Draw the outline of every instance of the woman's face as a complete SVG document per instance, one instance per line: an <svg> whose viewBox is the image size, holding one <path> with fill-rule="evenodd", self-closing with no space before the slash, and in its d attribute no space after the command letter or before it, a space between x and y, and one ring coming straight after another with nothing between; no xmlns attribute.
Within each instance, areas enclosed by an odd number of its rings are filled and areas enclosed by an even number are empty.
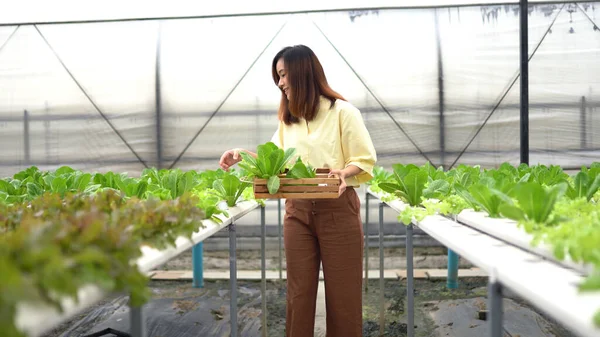
<svg viewBox="0 0 600 337"><path fill-rule="evenodd" d="M279 76L279 79L278 86L285 94L288 100L290 100L290 86L288 80L288 75L286 71L284 62L283 58L280 58L277 63L276 65L276 69Z"/></svg>

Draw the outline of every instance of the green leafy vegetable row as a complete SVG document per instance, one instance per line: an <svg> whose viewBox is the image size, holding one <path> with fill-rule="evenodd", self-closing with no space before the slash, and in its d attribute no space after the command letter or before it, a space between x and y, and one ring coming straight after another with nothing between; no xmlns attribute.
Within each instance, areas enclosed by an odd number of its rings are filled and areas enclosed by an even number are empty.
<svg viewBox="0 0 600 337"><path fill-rule="evenodd" d="M0 329L5 337L24 336L14 325L17 304L22 301L41 302L61 309L59 299L66 297L76 299L77 291L84 285L93 284L107 291L125 291L131 293L132 305L138 305L145 302L149 295L146 287L147 277L141 273L135 264L135 260L141 256L140 246L144 244L161 249L174 244L176 238L180 236L191 237L192 233L202 228L201 221L207 217L197 206L198 200L196 196L185 194L174 200L162 201L157 199L141 200L134 198L126 198L118 191L106 190L93 195L67 193L64 197L56 193L46 193L30 202L0 205L0 269L2 273L0 280Z"/></svg>
<svg viewBox="0 0 600 337"><path fill-rule="evenodd" d="M79 288L88 284L94 284L107 291L128 291L134 306L143 303L148 297L146 286L147 279L133 263L141 256L140 245L147 245L160 249L173 245L178 236L190 237L200 227L202 219L220 220L215 216L226 212L218 205L223 200L230 208L242 199L253 199L250 177L267 177L278 184L278 175L286 171L288 177L303 178L315 176L315 170L298 159L293 165L288 166L295 150L282 151L269 142L259 147L257 160L247 158L240 166L251 170L226 172L222 170L198 172L193 171L145 169L139 177L131 177L124 173L87 173L65 166L53 171L41 171L36 167L31 167L16 174L12 177L0 180L0 269L2 273L0 280L0 329L8 336L23 336L14 325L17 303L23 301L42 302L60 308L59 299L66 297L75 298Z"/></svg>
<svg viewBox="0 0 600 337"><path fill-rule="evenodd" d="M17 303L23 301L40 302L59 307L59 298L75 297L79 288L87 284L94 284L107 291L125 291L131 293L133 305L142 303L147 299L146 278L133 263L141 256L140 245L147 245L160 249L173 245L179 236L189 237L201 228L201 219L220 220L215 216L225 212L217 205L223 200L231 207L237 203L242 195L249 200L252 196L248 183L241 183L242 172L208 171L204 172L148 169L143 171L139 178L111 172L91 174L64 167L44 173L34 166L0 181L0 269L2 273L0 280L0 328L6 336L23 336L14 325Z"/></svg>
<svg viewBox="0 0 600 337"><path fill-rule="evenodd" d="M156 197L162 200L168 200L176 198L187 192L198 193L208 190L230 207L234 206L243 195L246 200L253 199L252 194L246 190L251 186L252 177L268 179L269 192L275 194L280 187L279 175L286 172L286 178L312 178L316 176L314 168L302 162L300 158L291 164L295 151L294 147L285 151L270 142L258 146L257 159L242 152L243 161L239 164L241 171L226 172L220 169L213 171L209 170L199 173L193 170L185 172L178 169L169 170L150 168L143 171L140 177L131 177L124 173L86 173L64 166L54 171L41 171L34 166L15 174L12 178L0 179L0 203L12 203L32 200L46 192L51 192L63 195L69 192L91 194L108 189L121 191L128 197L134 197L145 199Z"/></svg>
<svg viewBox="0 0 600 337"><path fill-rule="evenodd" d="M228 172L221 170L209 170L202 172L190 171L184 172L178 169L169 170L145 169L139 177L131 177L124 173L87 173L65 166L53 171L41 171L36 167L31 167L16 174L11 178L0 179L0 203L10 204L33 200L46 192L55 193L63 197L66 193L81 193L89 195L108 190L114 190L122 192L126 197L135 197L141 199L156 198L162 200L172 200L186 193L192 193L199 197L199 207L207 212L210 219L219 220L214 216L225 212L216 206L221 201L225 201L230 208L242 199L249 200L254 199L252 194L247 191L251 184L243 183L240 178L244 176L243 172L234 171Z"/></svg>
<svg viewBox="0 0 600 337"><path fill-rule="evenodd" d="M463 165L448 171L426 164L422 166L397 164L392 166L394 172L387 172L381 168L376 168L374 178L371 183L371 189L376 192L386 193L387 200L400 199L409 205L399 216L400 221L407 224L415 220L421 221L426 215L438 213L450 216L455 216L467 208L485 212L492 218L504 217L514 220L534 237L533 246L543 241L551 246L557 259L562 260L568 255L573 261L593 265L594 271L579 288L583 291L600 291L600 202L600 163L594 163L589 167L584 167L574 175L568 175L558 166L538 165L534 166L520 165L516 167L504 162L498 169L481 170L479 166L471 167ZM600 311L595 318L595 323L600 327Z"/></svg>

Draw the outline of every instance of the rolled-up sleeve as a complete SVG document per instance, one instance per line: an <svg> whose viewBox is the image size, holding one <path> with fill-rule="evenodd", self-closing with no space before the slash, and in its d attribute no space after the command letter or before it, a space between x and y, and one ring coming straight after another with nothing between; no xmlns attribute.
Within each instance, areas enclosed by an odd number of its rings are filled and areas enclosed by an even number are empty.
<svg viewBox="0 0 600 337"><path fill-rule="evenodd" d="M345 107L340 115L341 137L342 148L344 155L345 167L353 165L358 167L363 171L357 175L346 180L349 186L362 184L373 178L373 168L377 160L375 149L369 133L365 125L361 114L359 110L353 107Z"/></svg>

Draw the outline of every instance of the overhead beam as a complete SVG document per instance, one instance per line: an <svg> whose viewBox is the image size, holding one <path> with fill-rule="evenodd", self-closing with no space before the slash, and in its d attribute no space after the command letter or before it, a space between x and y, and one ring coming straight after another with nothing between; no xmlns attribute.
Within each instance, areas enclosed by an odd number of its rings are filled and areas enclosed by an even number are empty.
<svg viewBox="0 0 600 337"><path fill-rule="evenodd" d="M363 11L466 7L504 5L519 5L519 0L506 1L484 0L471 1L461 0L454 1L440 0L404 0L400 6L396 0L382 0L365 2L358 0L333 1L273 2L266 3L254 2L241 2L235 6L231 6L226 3L222 5L218 2L192 2L188 5L182 6L175 6L166 3L153 6L147 2L133 1L116 3L116 0L106 0L102 5L90 10L90 4L86 2L70 2L68 10L56 11L62 7L60 1L44 2L36 3L36 11L32 12L30 6L16 2L3 10L0 14L0 26L27 25L62 24L97 23L135 21L197 19L228 17L241 17L316 13ZM596 2L591 0L576 1L544 0L531 0L530 4L554 4ZM115 6L110 6L113 1ZM115 7L120 9L115 12Z"/></svg>

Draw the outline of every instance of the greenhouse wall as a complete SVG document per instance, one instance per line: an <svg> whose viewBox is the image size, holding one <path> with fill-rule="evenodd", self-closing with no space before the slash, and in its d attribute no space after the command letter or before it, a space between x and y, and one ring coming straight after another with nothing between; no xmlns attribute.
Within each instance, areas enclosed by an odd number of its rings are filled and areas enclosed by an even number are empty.
<svg viewBox="0 0 600 337"><path fill-rule="evenodd" d="M45 170L67 165L87 171L139 173L145 167L196 169L215 169L222 151L234 147L254 148L270 139L277 125L276 114L280 93L270 75L272 58L284 45L305 44L317 52L332 87L360 109L375 144L381 166L389 167L394 163L431 163L449 168L461 164L494 167L505 161L518 165L520 140L519 25L519 5L490 5L416 9L389 9L195 19L173 19L114 22L0 26L0 176L8 176L33 164ZM569 169L589 164L600 156L600 2L538 4L529 6L529 111L530 163L557 164Z"/></svg>

